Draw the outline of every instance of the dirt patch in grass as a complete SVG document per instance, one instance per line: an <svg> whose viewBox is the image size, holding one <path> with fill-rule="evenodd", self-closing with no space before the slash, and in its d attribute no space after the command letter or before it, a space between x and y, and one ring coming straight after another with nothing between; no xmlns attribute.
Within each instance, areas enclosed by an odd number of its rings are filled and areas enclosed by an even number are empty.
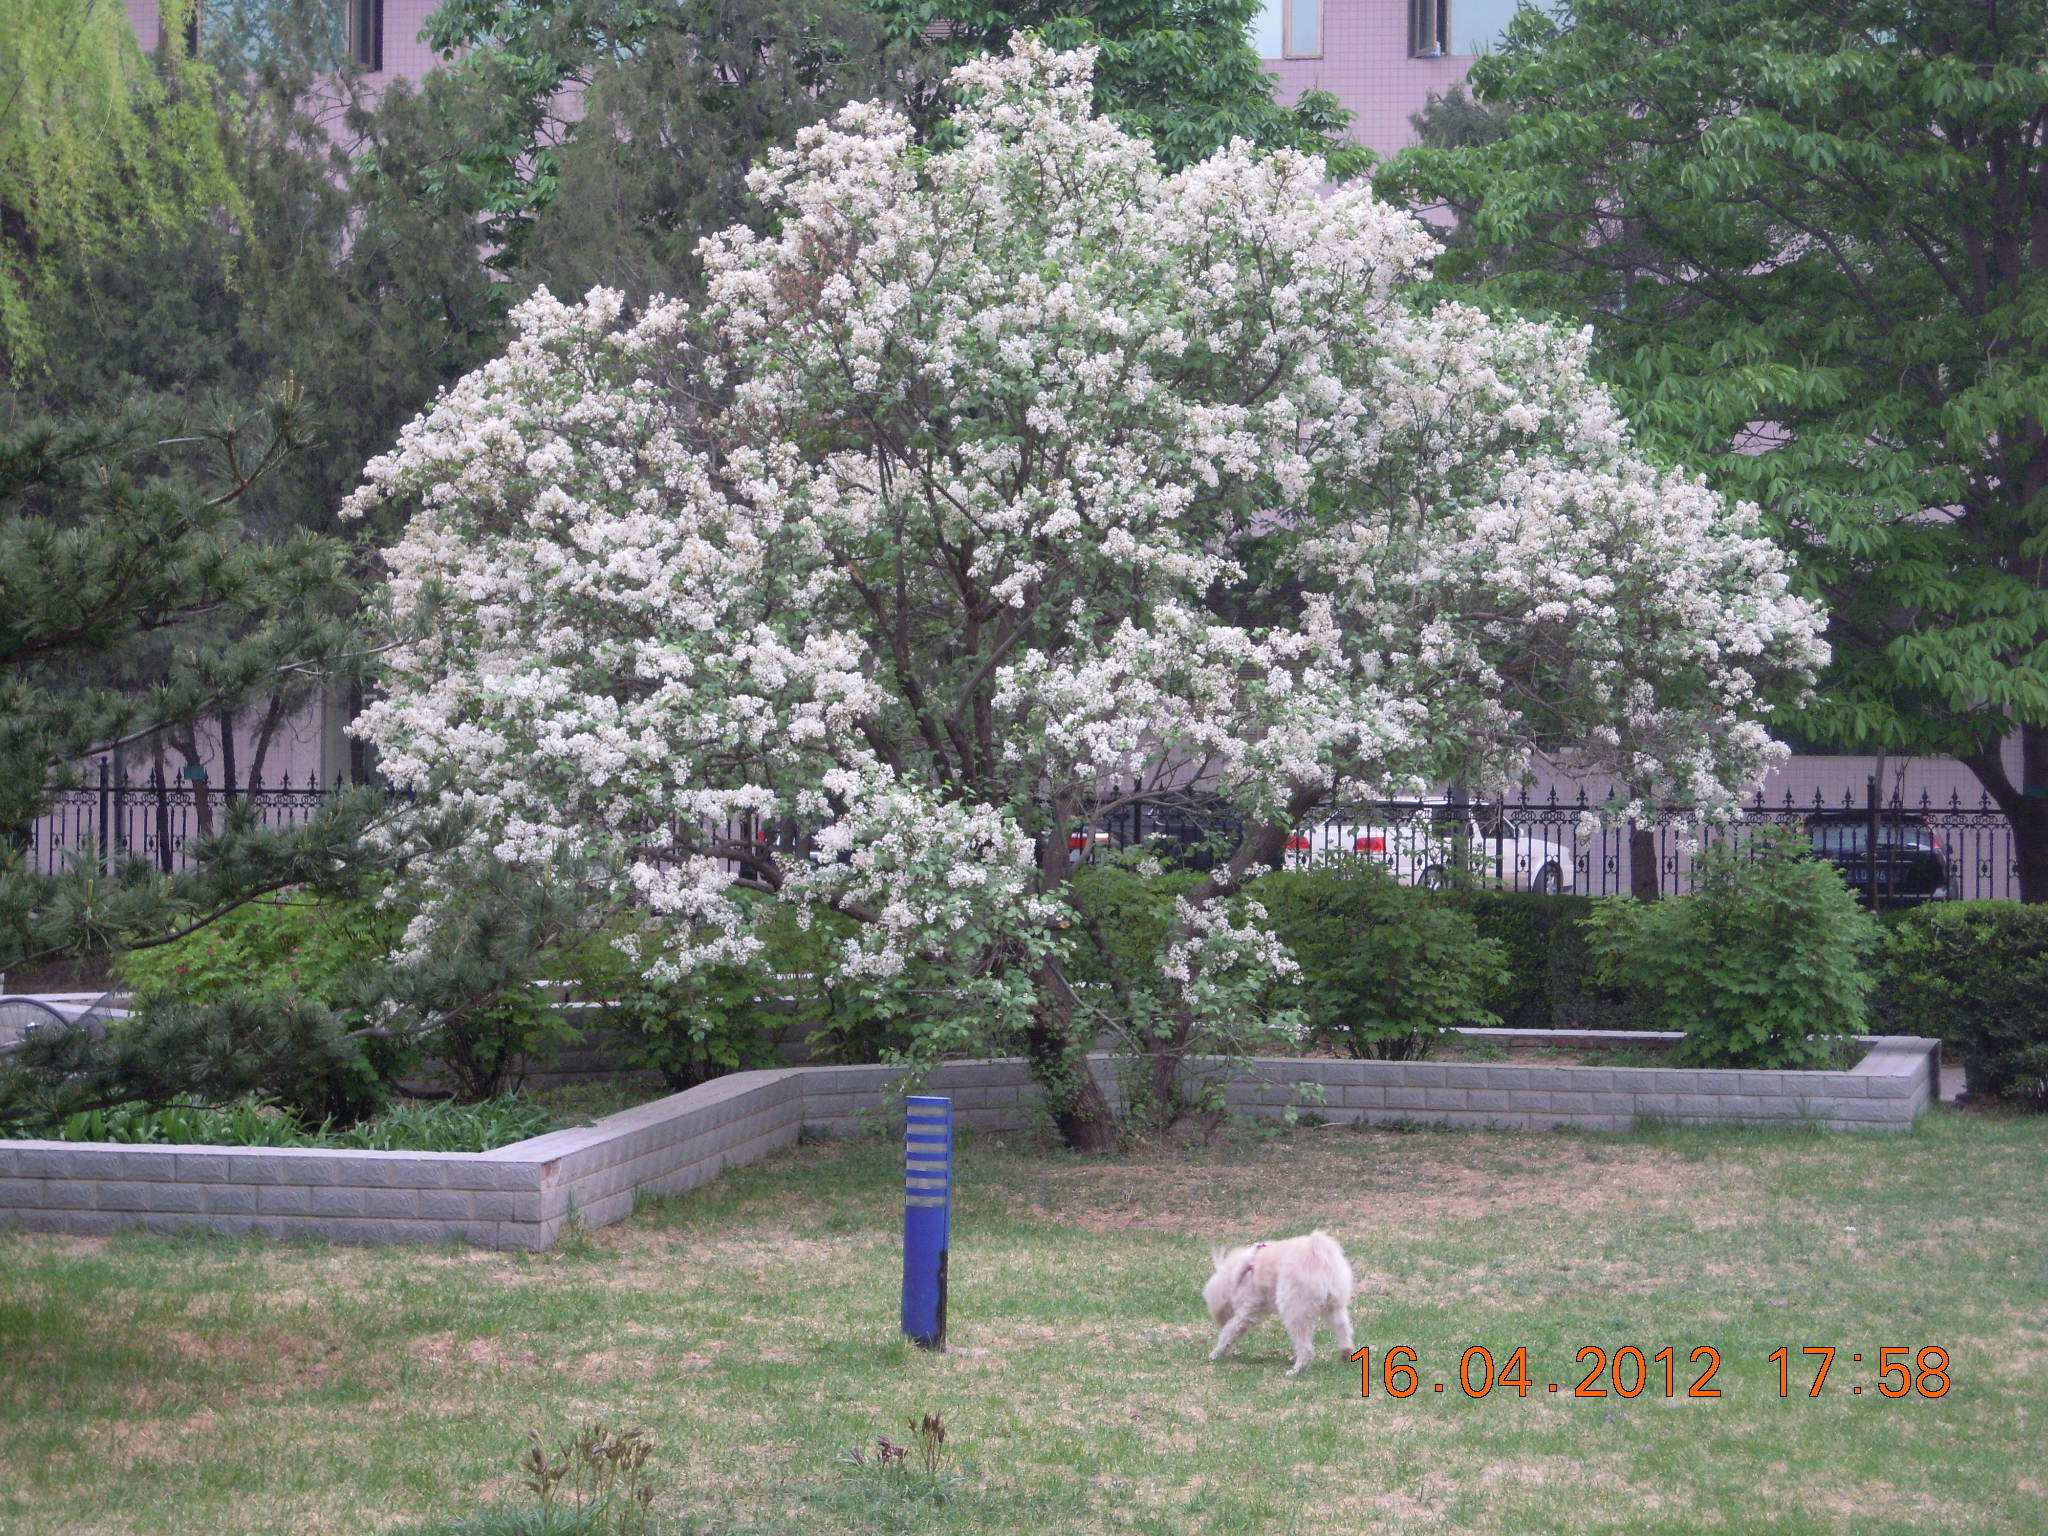
<svg viewBox="0 0 2048 1536"><path fill-rule="evenodd" d="M1698 1203L1714 1208L1708 1218L1736 1225L1754 1180L1720 1165L1711 1171L1675 1153L1639 1144L1609 1145L1541 1136L1493 1138L1488 1149L1510 1148L1504 1155L1473 1159L1472 1138L1451 1133L1411 1134L1332 1127L1297 1134L1284 1153L1244 1163L1219 1152L1202 1159L1144 1157L1095 1165L1053 1164L1022 1214L1098 1233L1139 1230L1224 1240L1237 1233L1277 1234L1311 1218L1357 1230L1391 1229L1623 1207L1657 1211ZM1228 1212L1228 1230L1219 1229L1220 1212Z"/></svg>

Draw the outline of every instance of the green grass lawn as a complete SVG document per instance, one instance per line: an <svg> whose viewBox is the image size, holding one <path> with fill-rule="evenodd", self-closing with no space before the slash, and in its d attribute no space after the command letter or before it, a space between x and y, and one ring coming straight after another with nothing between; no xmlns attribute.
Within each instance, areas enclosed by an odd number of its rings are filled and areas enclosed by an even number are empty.
<svg viewBox="0 0 2048 1536"><path fill-rule="evenodd" d="M987 1138L964 1146L955 1221L950 1353L926 1357L896 1338L899 1173L888 1143L807 1145L547 1256L132 1236L103 1241L0 1234L0 1530L39 1533L404 1532L527 1501L514 1466L530 1426L556 1434L592 1417L653 1432L662 1531L766 1532L1975 1531L2048 1530L2048 1122L1933 1112L1910 1137L1720 1132L1595 1136L1369 1132L1315 1127L1091 1164ZM1301 1379L1285 1379L1285 1335L1267 1322L1218 1367L1198 1295L1210 1242L1292 1234L1319 1224L1344 1241L1357 1274L1359 1343L1417 1350L1423 1390L1407 1400L1359 1395L1359 1371L1329 1347ZM1631 1345L1689 1353L1702 1343L1720 1350L1719 1400L1665 1399L1660 1369L1641 1397L1574 1398L1580 1348ZM854 1464L849 1453L928 1411L944 1415L951 1453L940 1483ZM1878 1348L1933 1344L1951 1356L1947 1396L1888 1401L1874 1391ZM1527 1349L1535 1391L1465 1398L1455 1373L1467 1345ZM1808 1398L1807 1345L1839 1349L1823 1397ZM1799 1359L1789 1400L1767 1355L1783 1344Z"/></svg>

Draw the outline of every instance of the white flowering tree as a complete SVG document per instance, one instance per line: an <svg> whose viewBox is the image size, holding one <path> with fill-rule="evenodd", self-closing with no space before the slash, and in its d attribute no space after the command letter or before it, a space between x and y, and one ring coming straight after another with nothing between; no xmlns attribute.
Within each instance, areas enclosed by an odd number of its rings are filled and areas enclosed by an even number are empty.
<svg viewBox="0 0 2048 1536"><path fill-rule="evenodd" d="M1515 778L1535 746L1573 742L1641 793L1724 807L1774 761L1762 689L1822 663L1821 615L1795 596L1753 510L1645 462L1586 367L1587 337L1411 300L1435 246L1423 226L1356 187L1327 196L1316 159L1233 148L1175 175L1090 106L1090 56L1018 47L961 69L954 132L929 151L889 107L851 106L753 174L776 232L729 231L708 243L708 311L658 304L631 318L602 290L573 306L537 293L507 354L452 389L370 467L356 509L396 498L415 510L389 561L390 650L381 693L356 724L393 780L463 829L414 864L428 891L417 942L470 859L495 859L644 915L652 973L753 959L765 901L856 918L838 967L881 988L916 969L955 988L960 1046L978 1029L1024 1043L1073 1145L1101 1146L1115 1133L1108 1105L1076 1064L1087 1043L1064 964L1084 935L1066 901L1070 833L1158 784L1200 781L1243 813L1243 842L1183 907L1165 961L1177 1008L1159 1052L1177 1057L1234 1007L1238 979L1289 963L1261 925L1254 882L1300 819L1346 796ZM746 830L773 822L803 835L770 851Z"/></svg>

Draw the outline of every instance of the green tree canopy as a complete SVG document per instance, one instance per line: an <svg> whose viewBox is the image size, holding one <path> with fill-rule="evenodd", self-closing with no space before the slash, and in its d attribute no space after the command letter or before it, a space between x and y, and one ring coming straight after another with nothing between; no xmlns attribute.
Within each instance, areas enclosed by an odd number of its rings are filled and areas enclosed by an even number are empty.
<svg viewBox="0 0 2048 1536"><path fill-rule="evenodd" d="M183 19L188 0L164 0L166 43L153 62L143 55L123 7L94 0L0 0L0 380L38 363L43 345L34 308L58 280L66 260L130 238L140 229L166 230L184 225L233 200L203 68L185 54Z"/></svg>
<svg viewBox="0 0 2048 1536"><path fill-rule="evenodd" d="M900 28L933 36L949 65L982 53L1001 55L1018 32L1036 32L1056 47L1094 46L1100 49L1096 66L1096 106L1130 132L1150 140L1163 164L1175 170L1198 161L1237 138L1263 149L1293 148L1324 155L1339 178L1358 173L1370 162L1368 152L1343 138L1350 116L1327 91L1308 91L1293 105L1281 105L1248 35L1259 0L1104 0L1082 6L1071 0L873 0Z"/></svg>
<svg viewBox="0 0 2048 1536"><path fill-rule="evenodd" d="M2048 0L1727 0L1575 0L1555 20L1524 10L1502 51L1474 65L1473 88L1506 128L1499 139L1404 152L1380 176L1388 195L1453 207L1474 237L1448 254L1440 271L1465 295L1595 324L1599 364L1650 448L1763 505L1832 613L1836 662L1801 725L1814 737L1853 749L1953 753L1969 764L2017 827L2026 896L2048 900L2048 805L2003 771L2000 744L2020 731L2033 788L2048 780L2048 202Z"/></svg>

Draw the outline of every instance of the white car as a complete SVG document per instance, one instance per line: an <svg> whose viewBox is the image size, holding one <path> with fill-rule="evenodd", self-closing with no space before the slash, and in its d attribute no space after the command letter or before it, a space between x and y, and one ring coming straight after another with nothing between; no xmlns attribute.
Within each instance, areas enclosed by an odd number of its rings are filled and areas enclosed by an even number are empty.
<svg viewBox="0 0 2048 1536"><path fill-rule="evenodd" d="M1407 815L1378 818L1338 818L1298 832L1289 841L1288 860L1297 867L1333 856L1366 857L1384 865L1403 883L1433 888L1449 883L1461 867L1478 883L1545 894L1570 894L1579 882L1578 860L1559 829L1521 825L1482 806L1443 801L1417 803Z"/></svg>

